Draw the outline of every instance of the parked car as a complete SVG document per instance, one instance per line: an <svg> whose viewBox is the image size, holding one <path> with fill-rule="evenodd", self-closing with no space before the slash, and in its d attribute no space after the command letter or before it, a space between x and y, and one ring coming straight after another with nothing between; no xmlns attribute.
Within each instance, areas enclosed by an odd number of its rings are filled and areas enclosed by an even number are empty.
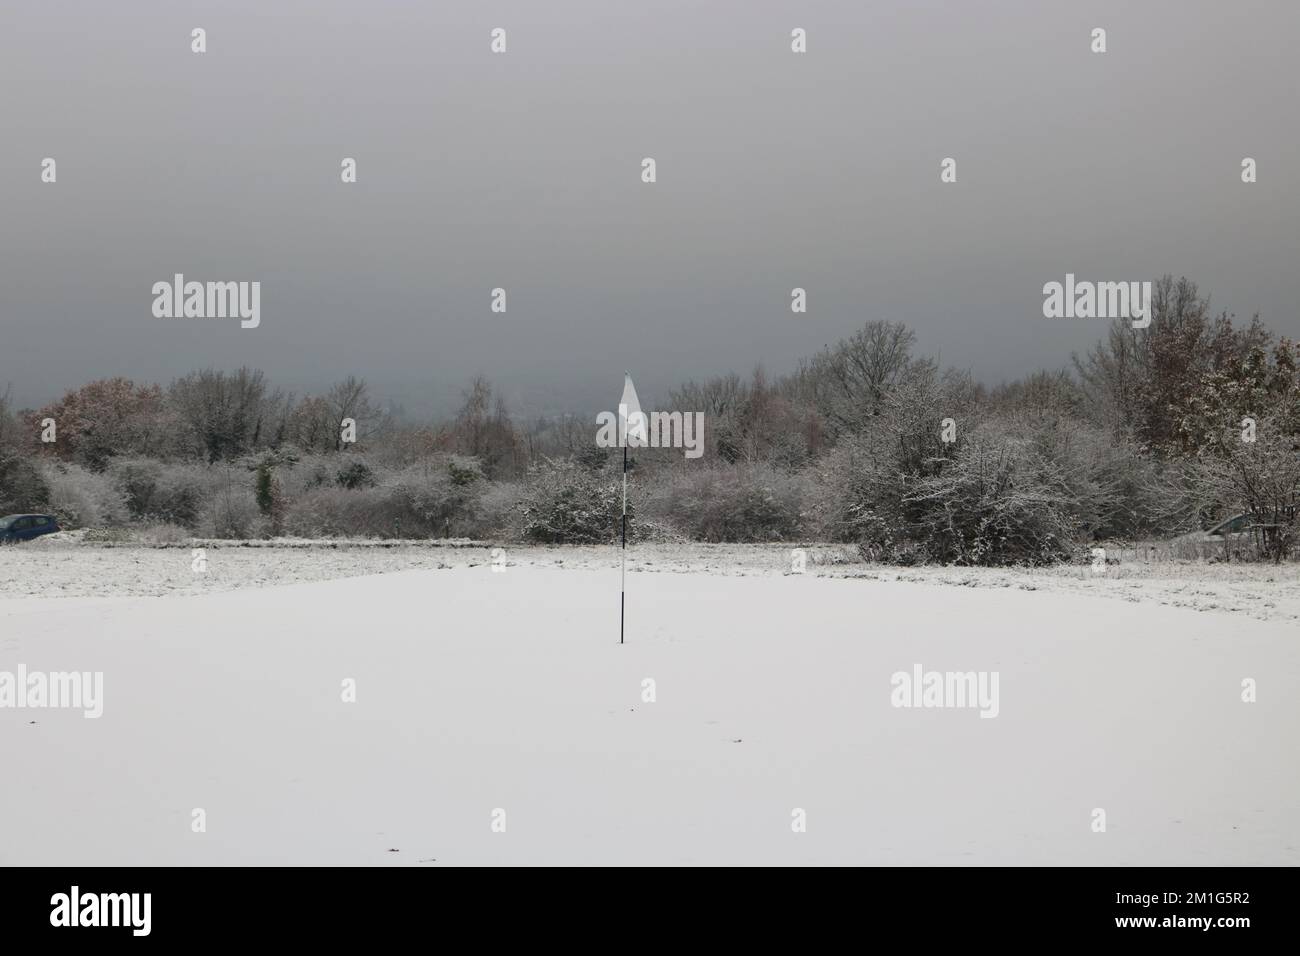
<svg viewBox="0 0 1300 956"><path fill-rule="evenodd" d="M0 518L0 543L12 543L30 540L43 535L57 532L61 530L55 516L43 514L23 514L21 515L10 515Z"/></svg>
<svg viewBox="0 0 1300 956"><path fill-rule="evenodd" d="M1201 541L1237 543L1252 539L1256 528L1261 526L1259 518L1252 514L1242 513L1226 519L1200 535Z"/></svg>

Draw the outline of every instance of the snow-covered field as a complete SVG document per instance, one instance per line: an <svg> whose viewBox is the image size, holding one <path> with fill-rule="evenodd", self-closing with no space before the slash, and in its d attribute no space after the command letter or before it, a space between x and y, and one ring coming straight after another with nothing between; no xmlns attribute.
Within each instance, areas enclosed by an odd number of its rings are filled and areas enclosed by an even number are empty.
<svg viewBox="0 0 1300 956"><path fill-rule="evenodd" d="M498 563L506 566L606 569L618 567L619 551L609 547L523 547L460 541L312 541L279 539L272 541L197 541L174 547L100 546L84 543L75 533L50 536L19 547L0 548L0 597L174 596L361 576L403 570L475 567ZM1129 559L1097 575L1089 566L1060 566L1036 570L977 568L900 568L865 564L847 546L804 545L807 574L974 587L1058 591L1208 611L1229 611L1264 620L1300 621L1300 564L1213 564L1201 562L1145 562ZM790 575L793 545L713 545L693 543L639 544L627 551L628 572L740 575ZM194 570L193 550L204 549L203 573Z"/></svg>
<svg viewBox="0 0 1300 956"><path fill-rule="evenodd" d="M627 645L618 646L618 553L607 548L529 549L459 547L208 547L204 574L192 570L191 550L53 544L0 550L0 670L103 672L103 716L86 720L80 711L0 707L0 864L810 864L1300 864L1300 584L1293 569L1188 566L1039 572L890 569L855 564L831 548L809 549L808 574L790 574L789 547L640 546L629 553ZM998 713L891 706L891 674L924 670L998 672ZM1244 678L1257 681L1258 702L1241 701ZM206 811L206 833L191 830L194 809ZM792 832L795 808L806 812L807 832ZM1106 811L1106 832L1093 832L1094 809ZM356 702L342 701L343 681L355 680ZM505 833L492 830L495 810L504 810ZM643 701L644 680L653 679L656 701Z"/></svg>

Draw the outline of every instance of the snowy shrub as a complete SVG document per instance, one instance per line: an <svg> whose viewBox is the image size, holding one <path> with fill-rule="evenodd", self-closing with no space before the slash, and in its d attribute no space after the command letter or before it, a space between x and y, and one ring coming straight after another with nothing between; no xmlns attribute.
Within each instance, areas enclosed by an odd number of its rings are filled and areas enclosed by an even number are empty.
<svg viewBox="0 0 1300 956"><path fill-rule="evenodd" d="M447 462L448 472L453 484L459 486L466 486L484 479L484 472L481 464L477 458L458 455L452 455Z"/></svg>
<svg viewBox="0 0 1300 956"><path fill-rule="evenodd" d="M339 464L337 455L304 454L291 461L285 461L277 473L287 500L292 501L310 490L336 485L338 481Z"/></svg>
<svg viewBox="0 0 1300 956"><path fill-rule="evenodd" d="M284 526L290 534L307 537L374 536L389 538L420 538L462 536L472 533L482 522L478 504L483 490L476 484L458 484L453 470L445 458L432 457L384 477L373 487L322 487L305 491L287 503Z"/></svg>
<svg viewBox="0 0 1300 956"><path fill-rule="evenodd" d="M78 465L49 463L43 467L43 477L48 490L48 510L58 518L60 525L67 529L121 526L128 520L129 513L125 496L108 475L92 472Z"/></svg>
<svg viewBox="0 0 1300 956"><path fill-rule="evenodd" d="M253 489L245 486L228 483L210 496L198 520L198 529L200 537L231 539L245 539L261 536L264 525Z"/></svg>
<svg viewBox="0 0 1300 956"><path fill-rule="evenodd" d="M364 536L397 537L396 529L399 523L387 508L385 495L376 489L360 489L353 491L338 487L320 487L305 492L287 506L284 526L286 533L292 536L309 538L328 537L360 537Z"/></svg>
<svg viewBox="0 0 1300 956"><path fill-rule="evenodd" d="M146 515L159 521L192 528L198 523L206 501L215 482L209 471L202 466L190 464L168 464L160 470Z"/></svg>
<svg viewBox="0 0 1300 956"><path fill-rule="evenodd" d="M522 539L522 523L520 514L521 500L524 492L522 483L506 482L485 483L478 494L477 506L465 522L462 533L468 537L479 539Z"/></svg>
<svg viewBox="0 0 1300 956"><path fill-rule="evenodd" d="M136 538L140 544L152 547L180 546L190 543L193 539L191 532L186 528L177 525L164 522L151 522L140 527L136 533Z"/></svg>
<svg viewBox="0 0 1300 956"><path fill-rule="evenodd" d="M961 407L950 395L946 402L944 386L929 369L915 375L875 406L874 413L856 422L855 427L817 466L818 489L813 495L812 508L825 535L832 540L859 542L868 558L912 563L925 559L925 550L917 546L913 528L925 508L909 500L909 494L919 482L940 472L959 447L970 429L959 429L957 443L943 443L939 427L948 407Z"/></svg>
<svg viewBox="0 0 1300 956"><path fill-rule="evenodd" d="M948 563L988 565L1050 563L1069 559L1082 527L1080 513L1090 505L1071 485L1076 477L1026 439L983 431L968 439L947 468L916 483L904 493L902 507L912 513L914 524L906 530L911 542L930 560ZM867 536L868 551L875 543Z"/></svg>
<svg viewBox="0 0 1300 956"><path fill-rule="evenodd" d="M609 472L597 473L572 460L547 460L530 469L520 501L522 521L521 533L524 540L535 543L553 544L610 542L619 538L622 509L621 478ZM628 536L634 537L633 502L628 500Z"/></svg>
<svg viewBox="0 0 1300 956"><path fill-rule="evenodd" d="M772 466L756 464L721 468L688 468L668 479L657 492L648 510L692 539L710 542L754 542L795 540L805 532L804 500L810 484L796 474Z"/></svg>
<svg viewBox="0 0 1300 956"><path fill-rule="evenodd" d="M160 462L150 459L132 458L130 459L113 459L107 470L123 495L132 517L139 517L150 513L149 509L162 467Z"/></svg>
<svg viewBox="0 0 1300 956"><path fill-rule="evenodd" d="M146 518L190 528L194 527L220 471L199 465L164 463L149 459L114 459L107 470L124 496L131 515L136 518Z"/></svg>
<svg viewBox="0 0 1300 956"><path fill-rule="evenodd" d="M437 456L408 467L387 479L382 486L388 506L397 521L397 537L416 536L451 537L461 535L463 527L474 519L481 489L474 484L458 484L448 461Z"/></svg>
<svg viewBox="0 0 1300 956"><path fill-rule="evenodd" d="M373 471L365 461L359 458L350 458L339 467L335 476L336 483L341 487L349 490L373 487L378 483Z"/></svg>
<svg viewBox="0 0 1300 956"><path fill-rule="evenodd" d="M40 469L33 461L15 454L0 451L0 516L15 513L42 512L49 509L49 488Z"/></svg>
<svg viewBox="0 0 1300 956"><path fill-rule="evenodd" d="M1154 497L1162 487L1145 464L1124 460L1122 453L1105 451L1109 438L1090 426L1051 418L991 417L959 432L959 440L945 445L924 435L901 436L888 421L843 444L827 460L822 486L828 532L835 539L857 541L867 559L909 564L927 561L987 565L1066 561L1082 542L1105 535L1139 530L1144 518L1131 510L1128 496L1140 492Z"/></svg>

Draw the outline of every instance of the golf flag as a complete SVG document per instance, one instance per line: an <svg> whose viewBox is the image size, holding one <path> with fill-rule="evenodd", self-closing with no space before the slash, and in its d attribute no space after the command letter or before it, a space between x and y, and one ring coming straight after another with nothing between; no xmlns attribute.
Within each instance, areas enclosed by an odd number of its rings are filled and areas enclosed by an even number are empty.
<svg viewBox="0 0 1300 956"><path fill-rule="evenodd" d="M625 372L625 383L622 397L619 404L619 443L623 448L621 547L620 573L621 577L620 606L620 644L624 643L625 605L625 585L627 490L628 447L644 447L648 444L647 423L629 373Z"/></svg>
<svg viewBox="0 0 1300 956"><path fill-rule="evenodd" d="M625 372L625 381L623 393L619 405L619 445L626 447L645 447L648 443L648 431L646 417L642 411L636 391L630 375Z"/></svg>

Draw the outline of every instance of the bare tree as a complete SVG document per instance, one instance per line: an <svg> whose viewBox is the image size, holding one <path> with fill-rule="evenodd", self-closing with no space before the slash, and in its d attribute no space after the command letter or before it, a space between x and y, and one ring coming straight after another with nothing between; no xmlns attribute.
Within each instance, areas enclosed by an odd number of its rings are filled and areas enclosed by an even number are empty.
<svg viewBox="0 0 1300 956"><path fill-rule="evenodd" d="M273 445L274 434L267 424L276 420L278 411L285 401L283 393L269 389L262 371L243 367L232 374L210 369L193 372L172 383L167 396L188 431L191 443L212 462L231 459L260 447Z"/></svg>
<svg viewBox="0 0 1300 956"><path fill-rule="evenodd" d="M364 442L366 438L375 436L385 424L383 415L371 403L366 382L353 375L331 387L327 397L334 437L333 448L337 451L342 450L342 425L347 418L356 421L358 442Z"/></svg>
<svg viewBox="0 0 1300 956"><path fill-rule="evenodd" d="M880 414L890 394L910 377L936 369L932 361L912 357L915 334L900 323L877 321L868 324L852 336L823 351L802 366L799 375L800 390L819 410L836 432L853 432L859 430L867 420Z"/></svg>
<svg viewBox="0 0 1300 956"><path fill-rule="evenodd" d="M518 474L522 465L521 444L503 399L499 395L494 398L492 386L483 375L477 375L463 394L464 402L452 427L456 448L463 454L477 458L482 465L485 476L495 478Z"/></svg>

